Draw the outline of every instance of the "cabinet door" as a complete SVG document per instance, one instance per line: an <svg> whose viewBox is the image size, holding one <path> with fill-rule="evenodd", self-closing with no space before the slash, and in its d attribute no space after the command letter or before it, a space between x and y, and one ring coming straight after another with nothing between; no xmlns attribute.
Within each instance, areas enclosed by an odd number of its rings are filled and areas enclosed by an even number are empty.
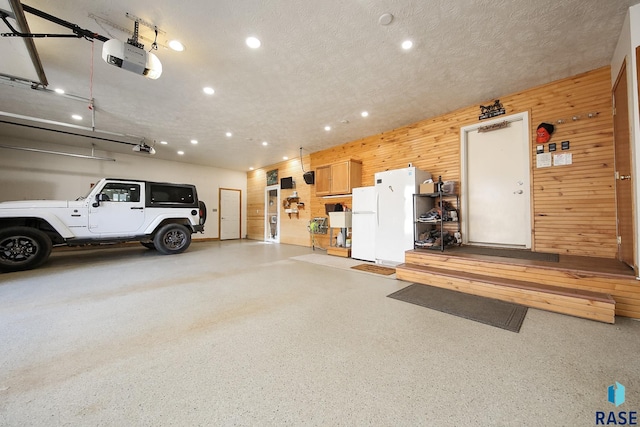
<svg viewBox="0 0 640 427"><path fill-rule="evenodd" d="M316 168L315 179L316 195L320 196L325 195L331 194L331 165Z"/></svg>
<svg viewBox="0 0 640 427"><path fill-rule="evenodd" d="M347 161L331 165L331 194L347 194L351 192L350 177L350 162Z"/></svg>

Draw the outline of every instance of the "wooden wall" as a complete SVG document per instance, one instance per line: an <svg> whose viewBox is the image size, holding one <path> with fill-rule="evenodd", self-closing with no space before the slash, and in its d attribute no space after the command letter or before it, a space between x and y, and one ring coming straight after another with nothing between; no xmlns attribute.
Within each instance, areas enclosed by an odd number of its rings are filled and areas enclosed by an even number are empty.
<svg viewBox="0 0 640 427"><path fill-rule="evenodd" d="M535 251L616 258L615 199L613 172L613 122L611 112L610 77L609 66L570 78L499 98L506 110L506 115L528 111L530 115L532 204L533 213L532 246ZM479 106L475 105L454 112L312 154L311 167L350 158L361 160L363 164L362 185L373 185L374 172L405 167L410 163L446 180L460 181L460 128L478 123ZM554 123L556 127L551 142L570 141L574 165L546 168L535 168L535 130L540 122ZM323 215L325 198L312 198L312 216ZM587 113L600 113L589 119ZM561 124L556 123L562 119L566 122ZM350 199L343 200L350 206Z"/></svg>
<svg viewBox="0 0 640 427"><path fill-rule="evenodd" d="M265 214L265 200L266 172L278 168L278 184L281 177L292 177L296 184L296 188L292 190L280 190L280 243L291 244L302 246L310 246L310 236L307 228L311 214L310 202L312 185L308 185L304 182L300 159L294 159L249 172L247 176L247 235L248 239L264 240ZM305 204L304 209L300 208L297 216L293 214L289 217L282 202L287 196L291 196L294 190L298 192L299 200ZM308 155L302 158L305 171L310 171L310 160Z"/></svg>
<svg viewBox="0 0 640 427"><path fill-rule="evenodd" d="M613 149L613 128L609 66L513 94L498 97L509 115L529 111L531 137L532 229L532 246L535 251L611 258L615 258L617 249L616 236ZM460 181L460 128L478 123L479 105L473 105L447 114L311 154L310 158L311 168L350 158L363 161L362 186L373 185L374 172L405 167L410 163L446 180ZM556 127L552 142L570 141L573 165L537 169L535 163L535 130L540 122L554 123ZM249 230L264 218L258 216L256 207L264 198L264 180L257 177L257 173L250 173L248 185ZM315 188L311 185L309 216L298 225L306 231L306 223L310 217L325 216L324 204L342 202L351 208L351 198L325 199L315 196ZM328 247L328 240L325 236L319 246ZM262 239L263 234L255 233L249 237ZM587 113L600 113L589 119ZM489 105L494 100L485 100L482 104ZM566 122L557 124L562 118Z"/></svg>

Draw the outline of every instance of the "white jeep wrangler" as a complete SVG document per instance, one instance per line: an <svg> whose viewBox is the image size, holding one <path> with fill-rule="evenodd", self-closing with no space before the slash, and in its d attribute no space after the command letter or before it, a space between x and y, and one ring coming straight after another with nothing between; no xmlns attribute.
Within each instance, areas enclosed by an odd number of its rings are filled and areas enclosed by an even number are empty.
<svg viewBox="0 0 640 427"><path fill-rule="evenodd" d="M190 246L192 233L203 232L206 219L206 205L198 199L196 189L194 185L151 182L138 180L105 178L99 181L90 191L86 197L81 197L74 201L49 201L45 200L0 202L0 271L15 271L31 269L39 266L48 259L53 246L74 246L136 241L148 248L157 250L163 254L176 254L185 251Z"/></svg>

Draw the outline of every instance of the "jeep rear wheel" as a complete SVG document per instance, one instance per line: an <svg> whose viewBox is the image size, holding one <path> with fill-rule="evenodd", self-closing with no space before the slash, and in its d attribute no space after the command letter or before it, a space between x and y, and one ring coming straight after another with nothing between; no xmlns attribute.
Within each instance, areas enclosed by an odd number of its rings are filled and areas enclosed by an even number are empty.
<svg viewBox="0 0 640 427"><path fill-rule="evenodd" d="M161 253L167 255L180 253L186 250L189 246L191 242L191 232L184 225L178 224L167 224L160 228L154 237L153 242L156 249Z"/></svg>
<svg viewBox="0 0 640 427"><path fill-rule="evenodd" d="M0 231L0 270L5 271L18 271L36 268L47 260L51 252L52 247L52 243L49 237L43 232L35 228L23 227L12 227Z"/></svg>

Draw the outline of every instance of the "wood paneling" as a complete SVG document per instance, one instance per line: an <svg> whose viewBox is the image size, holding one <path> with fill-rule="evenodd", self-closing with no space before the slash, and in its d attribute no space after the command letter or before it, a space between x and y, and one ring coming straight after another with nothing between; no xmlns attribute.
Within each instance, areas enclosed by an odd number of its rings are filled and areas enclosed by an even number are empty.
<svg viewBox="0 0 640 427"><path fill-rule="evenodd" d="M609 66L600 69L500 98L508 115L526 111L530 112L532 205L532 247L538 251L615 258L617 249L615 223L615 201L613 171L613 123L611 115L610 78ZM312 167L352 158L362 160L362 186L373 185L374 172L405 167L409 163L445 180L460 181L460 127L478 123L479 106L471 106L437 117L311 154ZM561 141L569 141L573 160L573 165L536 168L535 131L540 122L552 123L556 126L551 141L556 143L560 154ZM312 216L324 216L324 199L312 196Z"/></svg>
<svg viewBox="0 0 640 427"><path fill-rule="evenodd" d="M610 258L615 258L617 250L613 158L613 121L611 113L611 88L609 66L513 94L499 97L508 115L528 111L530 116L531 152L532 247L536 251ZM479 106L473 105L447 114L310 154L310 168L352 159L362 160L362 186L372 186L375 172L405 167L409 163L445 180L460 181L460 127L478 123ZM535 131L540 122L553 123L556 127L551 140L557 144L559 154L561 141L570 141L570 152L573 157L573 165L536 168ZM326 217L325 203L343 203L351 208L351 198L324 199L315 195L315 186L310 186L310 203L307 220L298 224L306 232L308 218L319 216ZM249 176L249 207L262 204L264 180L254 178L259 172L251 172ZM256 230L257 220L252 212L257 212L255 208L249 212L250 230ZM255 202L253 185L260 185L259 202ZM320 247L328 247L328 236L319 236ZM261 239L263 234L259 231L249 234ZM492 100L483 100L478 104L485 104Z"/></svg>
<svg viewBox="0 0 640 427"><path fill-rule="evenodd" d="M306 184L303 178L303 173L299 158L280 163L264 168L249 172L247 176L247 226L249 239L264 240L265 230L265 203L266 171L277 169L279 178L292 176L296 184L296 188L280 190L281 203L279 207L280 217L280 243L291 244L302 246L311 246L310 236L307 228L311 215L311 206L310 199L312 186ZM300 202L304 203L304 208L298 206L299 210L298 215L293 214L289 217L282 202L286 197L291 195L293 191L297 191ZM302 158L305 171L310 170L310 164L309 155Z"/></svg>

